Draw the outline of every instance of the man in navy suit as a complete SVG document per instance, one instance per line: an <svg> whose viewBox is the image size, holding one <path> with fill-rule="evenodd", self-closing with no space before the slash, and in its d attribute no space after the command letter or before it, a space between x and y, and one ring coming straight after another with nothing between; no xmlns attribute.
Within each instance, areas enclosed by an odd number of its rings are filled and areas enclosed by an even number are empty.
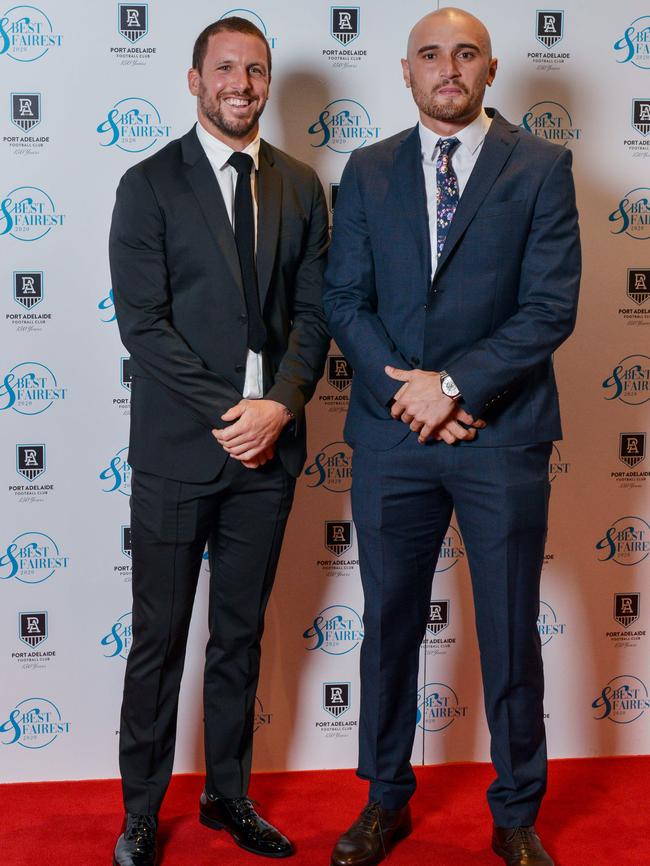
<svg viewBox="0 0 650 866"><path fill-rule="evenodd" d="M372 866L411 829L408 803L416 784L409 760L414 737L419 650L427 622L433 571L454 509L463 536L471 569L492 760L497 774L487 794L494 821L492 847L507 864L552 865L533 827L546 786L546 746L543 715L543 670L537 622L549 492L548 463L552 440L562 437L552 355L574 328L580 273L580 250L570 151L530 135L482 105L485 87L493 82L497 68L486 29L478 19L458 9L447 8L424 17L411 31L402 74L420 112L418 126L352 154L341 180L323 302L332 333L355 372L345 437L354 448L352 506L357 530L365 605L362 655L359 775L370 782L369 803L332 852L333 866Z"/></svg>

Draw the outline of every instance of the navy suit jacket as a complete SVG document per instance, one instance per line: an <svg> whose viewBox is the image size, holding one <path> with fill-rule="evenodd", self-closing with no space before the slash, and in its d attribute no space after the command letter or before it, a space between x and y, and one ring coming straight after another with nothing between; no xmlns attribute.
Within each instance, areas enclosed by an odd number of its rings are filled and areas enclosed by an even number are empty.
<svg viewBox="0 0 650 866"><path fill-rule="evenodd" d="M333 234L325 280L324 305L332 334L355 372L345 434L347 442L381 450L392 448L408 435L408 426L390 416L390 403L400 384L385 374L384 365L448 372L459 387L466 410L489 424L467 447L529 444L561 438L559 408L551 354L571 334L575 321L580 275L580 244L570 151L536 137L511 124L492 109L486 109L493 120L476 163L462 195L433 278L425 187L418 127L354 152L346 166L337 197Z"/></svg>

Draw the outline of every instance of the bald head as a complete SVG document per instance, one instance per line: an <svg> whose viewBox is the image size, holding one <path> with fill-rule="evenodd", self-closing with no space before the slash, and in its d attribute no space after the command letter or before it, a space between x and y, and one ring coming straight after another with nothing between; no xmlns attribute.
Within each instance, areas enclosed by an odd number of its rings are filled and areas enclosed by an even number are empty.
<svg viewBox="0 0 650 866"><path fill-rule="evenodd" d="M440 135L452 135L473 121L481 111L485 88L491 85L496 74L497 60L491 56L491 43L488 31L478 18L460 9L449 7L429 14L416 23L409 36L406 58L401 61L405 84L410 89L420 112L420 122Z"/></svg>
<svg viewBox="0 0 650 866"><path fill-rule="evenodd" d="M415 24L409 35L407 46L407 56L410 60L426 42L432 33L438 33L445 35L451 31L464 33L477 43L488 58L492 58L492 51L490 35L486 27L477 17L466 11L453 7L446 7L426 15Z"/></svg>

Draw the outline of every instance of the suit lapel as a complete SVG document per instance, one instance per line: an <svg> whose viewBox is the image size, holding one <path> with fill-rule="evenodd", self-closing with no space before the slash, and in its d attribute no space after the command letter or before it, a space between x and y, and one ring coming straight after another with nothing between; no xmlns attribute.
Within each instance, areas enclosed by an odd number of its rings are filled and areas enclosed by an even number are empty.
<svg viewBox="0 0 650 866"><path fill-rule="evenodd" d="M273 270L277 247L280 224L282 193L282 178L279 171L275 168L272 151L263 140L260 147L257 195L258 210L257 231L257 246L256 261L260 306L263 311Z"/></svg>
<svg viewBox="0 0 650 866"><path fill-rule="evenodd" d="M218 183L206 154L193 129L181 139L184 167L187 178L217 245L224 257L228 266L231 278L238 287L243 299L243 289L238 255L233 231Z"/></svg>
<svg viewBox="0 0 650 866"><path fill-rule="evenodd" d="M425 283L431 271L431 260L426 192L422 167L421 144L417 125L399 145L395 152L394 161L394 175L402 205L404 219L414 236L417 244L422 272L426 274Z"/></svg>
<svg viewBox="0 0 650 866"><path fill-rule="evenodd" d="M493 120L487 134L482 148L457 207L441 254L438 260L437 268L438 273L449 257L493 185L518 141L518 129L507 122L498 112L494 112Z"/></svg>

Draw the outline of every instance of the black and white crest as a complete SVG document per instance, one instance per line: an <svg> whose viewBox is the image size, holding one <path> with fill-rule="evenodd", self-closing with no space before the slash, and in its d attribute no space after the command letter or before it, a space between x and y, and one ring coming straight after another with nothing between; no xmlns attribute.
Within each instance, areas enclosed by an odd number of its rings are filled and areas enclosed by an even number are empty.
<svg viewBox="0 0 650 866"><path fill-rule="evenodd" d="M148 31L148 4L135 4L119 3L118 8L119 24L118 28L121 35L129 41L133 43L137 41L145 35Z"/></svg>
<svg viewBox="0 0 650 866"><path fill-rule="evenodd" d="M26 309L30 309L40 302L43 298L43 272L14 272L14 300Z"/></svg>
<svg viewBox="0 0 650 866"><path fill-rule="evenodd" d="M324 691L323 702L324 709L334 717L338 717L350 709L350 682L344 683L324 683L323 686Z"/></svg>
<svg viewBox="0 0 650 866"><path fill-rule="evenodd" d="M630 299L639 305L643 304L650 296L650 269L634 269L628 269L627 294Z"/></svg>
<svg viewBox="0 0 650 866"><path fill-rule="evenodd" d="M131 529L130 525L122 525L121 530L121 545L122 553L129 558L133 557L132 556L131 533Z"/></svg>
<svg viewBox="0 0 650 866"><path fill-rule="evenodd" d="M327 379L330 385L339 391L343 391L350 387L352 380L353 371L346 359L341 355L328 355L327 372Z"/></svg>
<svg viewBox="0 0 650 866"><path fill-rule="evenodd" d="M646 451L646 432L635 432L633 433L621 433L619 444L619 459L626 465L631 468L642 462L645 457Z"/></svg>
<svg viewBox="0 0 650 866"><path fill-rule="evenodd" d="M132 386L132 377L130 367L130 357L122 357L120 360L120 378L122 386L126 389L130 391Z"/></svg>
<svg viewBox="0 0 650 866"><path fill-rule="evenodd" d="M564 16L564 11L558 11L538 10L536 24L536 37L538 41L548 49L556 45L563 37Z"/></svg>
<svg viewBox="0 0 650 866"><path fill-rule="evenodd" d="M41 120L41 94L35 93L11 93L11 122L23 131L28 132L38 124Z"/></svg>
<svg viewBox="0 0 650 866"><path fill-rule="evenodd" d="M436 635L443 630L449 625L449 618L450 600L430 600L429 616L427 624L427 630L431 635Z"/></svg>
<svg viewBox="0 0 650 866"><path fill-rule="evenodd" d="M359 7L331 7L331 35L343 45L346 45L359 36L359 15L360 11Z"/></svg>
<svg viewBox="0 0 650 866"><path fill-rule="evenodd" d="M47 612L21 612L19 615L19 637L21 641L32 648L36 647L46 640L48 635L48 617Z"/></svg>
<svg viewBox="0 0 650 866"><path fill-rule="evenodd" d="M639 619L640 611L640 593L617 593L614 597L614 619L626 629Z"/></svg>
<svg viewBox="0 0 650 866"><path fill-rule="evenodd" d="M632 108L632 126L640 133L644 136L650 135L650 99L633 99Z"/></svg>
<svg viewBox="0 0 650 866"><path fill-rule="evenodd" d="M16 447L17 450L16 463L17 472L26 479L31 482L43 474L46 468L46 456L44 444L18 444Z"/></svg>
<svg viewBox="0 0 650 866"><path fill-rule="evenodd" d="M337 521L325 521L325 547L337 557L341 556L352 547L353 527L352 520L339 520Z"/></svg>

